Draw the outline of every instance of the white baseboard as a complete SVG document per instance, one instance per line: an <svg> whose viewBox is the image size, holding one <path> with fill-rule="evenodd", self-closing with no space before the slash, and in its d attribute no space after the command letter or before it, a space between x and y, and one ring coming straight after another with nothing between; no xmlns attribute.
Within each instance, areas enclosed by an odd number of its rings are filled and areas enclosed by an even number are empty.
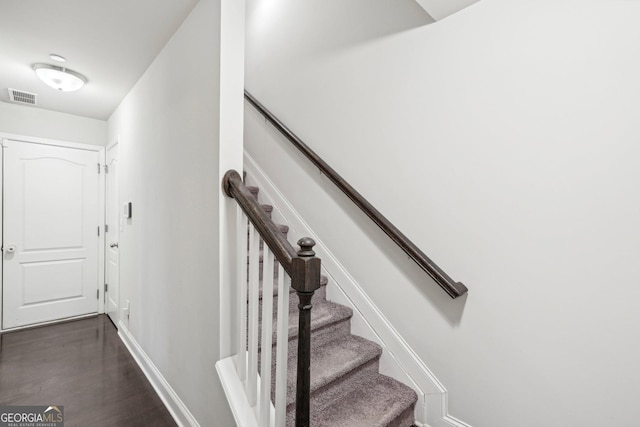
<svg viewBox="0 0 640 427"><path fill-rule="evenodd" d="M179 427L199 427L200 425L158 369L137 342L128 330L124 323L120 320L118 328L118 334L121 339L168 410Z"/></svg>
<svg viewBox="0 0 640 427"><path fill-rule="evenodd" d="M276 222L280 222L289 226L288 240L295 242L298 237L307 236L312 238L317 242L313 249L322 260L323 273L330 277L327 293L328 299L352 308L354 312L352 320L352 332L380 344L383 349L380 365L380 372L411 386L418 394L418 401L416 405L416 425L423 427L471 427L470 425L456 419L448 414L447 392L445 388L396 330L366 294L363 289L341 264L282 194L250 155L245 152L244 163L248 184L260 187L259 200L263 203L271 203L274 207L272 216Z"/></svg>

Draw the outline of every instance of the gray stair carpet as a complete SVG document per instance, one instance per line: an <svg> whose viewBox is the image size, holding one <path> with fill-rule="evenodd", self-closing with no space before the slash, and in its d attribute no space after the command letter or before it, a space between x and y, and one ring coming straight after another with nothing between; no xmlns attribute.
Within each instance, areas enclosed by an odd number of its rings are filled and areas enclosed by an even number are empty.
<svg viewBox="0 0 640 427"><path fill-rule="evenodd" d="M351 334L352 309L326 300L327 277L323 276L320 289L315 293L312 301L311 372L311 407L310 418L312 427L414 427L414 409L417 398L415 391L394 379L379 373L379 361L382 351L378 344L358 336ZM298 317L298 298L293 289L289 288L290 294L288 336L287 394L287 427L294 426L297 355ZM277 289L274 289L274 300L273 331L277 331ZM272 400L275 400L275 361L272 367ZM275 360L276 332L273 336L272 360ZM260 316L262 303L262 273L260 273ZM254 197L258 198L259 188L249 187ZM273 208L265 204L263 208L270 216ZM290 228L284 225L279 228L286 235ZM260 265L262 270L262 249L260 255ZM259 327L259 340L262 334Z"/></svg>

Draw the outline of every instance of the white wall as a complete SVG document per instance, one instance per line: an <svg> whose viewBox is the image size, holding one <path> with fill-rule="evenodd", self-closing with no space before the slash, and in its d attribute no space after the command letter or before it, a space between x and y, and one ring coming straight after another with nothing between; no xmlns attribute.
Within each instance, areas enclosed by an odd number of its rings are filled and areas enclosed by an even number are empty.
<svg viewBox="0 0 640 427"><path fill-rule="evenodd" d="M180 398L202 426L231 426L233 420L213 365L219 358L219 246L218 209L219 179L220 31L220 0L201 0L109 120L109 141L120 140L120 194L123 202L132 201L132 219L127 221L120 236L120 273L121 301L131 300L131 308L128 329Z"/></svg>
<svg viewBox="0 0 640 427"><path fill-rule="evenodd" d="M22 105L0 102L0 132L51 139L88 144L105 146L107 138L107 122L100 120L83 117Z"/></svg>
<svg viewBox="0 0 640 427"><path fill-rule="evenodd" d="M477 427L633 426L638 424L640 383L638 326L640 322L640 198L638 194L640 146L640 50L639 2L484 0L438 23L425 25L416 18L413 1L367 0L340 2L248 1L246 88L298 134L454 278L471 288L468 297L451 301L381 233L299 155L254 121L247 128L247 148L302 215L449 390L450 414Z"/></svg>

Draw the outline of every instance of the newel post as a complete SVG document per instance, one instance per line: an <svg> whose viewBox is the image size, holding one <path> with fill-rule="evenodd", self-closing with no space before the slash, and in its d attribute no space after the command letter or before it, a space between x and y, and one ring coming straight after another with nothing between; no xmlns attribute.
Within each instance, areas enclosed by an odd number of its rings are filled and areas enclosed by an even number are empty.
<svg viewBox="0 0 640 427"><path fill-rule="evenodd" d="M292 260L292 285L299 298L299 321L297 373L295 427L308 427L310 422L310 366L311 344L311 302L314 292L320 287L321 265L320 259L315 257L315 253L312 248L316 244L312 238L302 238L297 242L301 249L297 253L297 257Z"/></svg>

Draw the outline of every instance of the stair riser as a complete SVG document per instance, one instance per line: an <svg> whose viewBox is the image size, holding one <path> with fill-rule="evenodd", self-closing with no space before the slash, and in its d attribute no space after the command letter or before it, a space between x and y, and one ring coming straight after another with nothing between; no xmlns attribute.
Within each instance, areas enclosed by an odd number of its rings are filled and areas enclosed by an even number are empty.
<svg viewBox="0 0 640 427"><path fill-rule="evenodd" d="M333 340L335 340L350 334L350 318L326 326L319 329L312 330L312 346L321 346ZM288 355L297 355L298 345L297 332L295 335L289 337L288 348ZM272 355L273 364L275 364L276 352L276 346L277 342L275 332L273 336ZM261 344L258 345L258 367L261 368ZM259 325L259 343L261 343L262 336L261 325Z"/></svg>
<svg viewBox="0 0 640 427"><path fill-rule="evenodd" d="M330 342L331 341L350 334L351 332L351 318L335 323L334 323L317 330L312 331L312 346L321 346ZM297 354L298 345L297 336L290 337L289 351L292 351Z"/></svg>
<svg viewBox="0 0 640 427"><path fill-rule="evenodd" d="M413 426L415 418L415 403L409 407L394 420L390 423L385 426L387 427L400 427Z"/></svg>
<svg viewBox="0 0 640 427"><path fill-rule="evenodd" d="M379 368L379 358L377 358L365 364L319 389L311 392L312 400L311 413L320 412L324 410L333 403L344 398L349 392L353 391L353 387L357 387L367 379L367 375L377 373ZM292 394L288 398L289 405L287 407L287 426L293 426L295 418L295 389L287 391ZM275 395L272 389L272 398ZM275 372L272 371L272 378Z"/></svg>

